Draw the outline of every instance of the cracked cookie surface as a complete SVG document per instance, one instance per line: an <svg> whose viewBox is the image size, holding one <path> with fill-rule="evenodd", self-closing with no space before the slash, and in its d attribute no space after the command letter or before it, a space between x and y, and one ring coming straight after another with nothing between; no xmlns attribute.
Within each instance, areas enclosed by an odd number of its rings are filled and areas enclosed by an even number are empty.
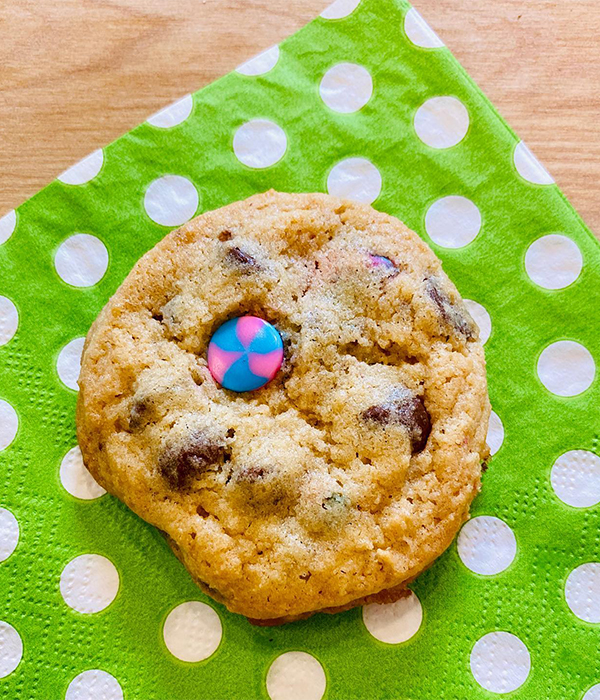
<svg viewBox="0 0 600 700"><path fill-rule="evenodd" d="M290 619L319 610L348 607L369 600L388 600L444 551L467 516L470 503L478 491L489 413L484 357L475 326L433 252L397 219L361 205L318 194L282 194L271 191L198 217L167 236L139 261L92 326L84 347L77 414L78 437L86 465L98 482L143 518L165 532L172 548L202 588L233 611L257 620ZM208 371L206 355L210 337L225 320L245 314L257 315L275 325L284 340L285 355L281 369L271 382L257 391L237 394L218 386Z"/></svg>

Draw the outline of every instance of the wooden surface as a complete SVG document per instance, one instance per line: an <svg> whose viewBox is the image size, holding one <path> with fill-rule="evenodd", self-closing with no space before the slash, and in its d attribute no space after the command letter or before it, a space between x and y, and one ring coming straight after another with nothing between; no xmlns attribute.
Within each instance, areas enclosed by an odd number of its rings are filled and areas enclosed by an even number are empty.
<svg viewBox="0 0 600 700"><path fill-rule="evenodd" d="M328 4L327 0L0 0L0 215L25 200L72 163L115 138L169 102L212 81L258 51L271 45L305 24ZM600 4L594 0L415 0L416 6L437 31L512 126L544 162L593 231L600 235Z"/></svg>

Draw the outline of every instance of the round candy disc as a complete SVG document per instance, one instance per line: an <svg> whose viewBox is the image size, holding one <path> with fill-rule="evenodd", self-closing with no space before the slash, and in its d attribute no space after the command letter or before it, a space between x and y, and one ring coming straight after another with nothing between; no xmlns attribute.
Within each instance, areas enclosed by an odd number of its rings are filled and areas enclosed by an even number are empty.
<svg viewBox="0 0 600 700"><path fill-rule="evenodd" d="M237 392L244 392L260 388L273 379L282 364L283 356L283 343L280 335L273 325L262 319L252 316L242 316L228 321L221 325L213 335L208 345L208 367L214 379L225 388Z"/></svg>

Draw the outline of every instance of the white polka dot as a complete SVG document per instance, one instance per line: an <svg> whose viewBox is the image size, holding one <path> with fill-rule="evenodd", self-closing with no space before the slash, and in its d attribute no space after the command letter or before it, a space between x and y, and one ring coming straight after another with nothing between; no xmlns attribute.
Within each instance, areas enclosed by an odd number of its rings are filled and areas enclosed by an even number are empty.
<svg viewBox="0 0 600 700"><path fill-rule="evenodd" d="M344 62L335 65L326 72L321 81L319 88L320 96L329 108L339 113L352 113L357 111L367 104L372 94L373 86L371 75L364 67L357 64Z"/></svg>
<svg viewBox="0 0 600 700"><path fill-rule="evenodd" d="M98 149L80 161L63 172L57 178L60 182L70 185L81 185L87 183L99 173L102 167L104 158L102 149Z"/></svg>
<svg viewBox="0 0 600 700"><path fill-rule="evenodd" d="M595 378L595 363L589 351L582 344L568 340L562 340L549 345L540 355L537 366L538 375L541 381L548 390L556 395L565 397L578 395L587 389Z"/></svg>
<svg viewBox="0 0 600 700"><path fill-rule="evenodd" d="M344 18L352 13L360 3L360 0L336 0L323 11L320 16L325 19L331 20Z"/></svg>
<svg viewBox="0 0 600 700"><path fill-rule="evenodd" d="M66 491L75 497L84 500L91 500L99 497L106 493L105 489L98 484L86 468L84 464L80 448L77 446L67 452L61 463L59 473L61 482Z"/></svg>
<svg viewBox="0 0 600 700"><path fill-rule="evenodd" d="M565 596L567 604L573 613L581 620L592 623L600 623L600 562L591 562L577 567L568 576L565 587Z"/></svg>
<svg viewBox="0 0 600 700"><path fill-rule="evenodd" d="M516 145L513 156L515 167L520 175L526 180L534 184L546 185L553 184L554 180L546 169L537 159L525 143L521 141Z"/></svg>
<svg viewBox="0 0 600 700"><path fill-rule="evenodd" d="M590 688L586 693L582 699L583 700L600 700L600 682Z"/></svg>
<svg viewBox="0 0 600 700"><path fill-rule="evenodd" d="M235 155L241 163L251 168L259 169L269 167L280 161L286 152L287 140L285 133L281 127L271 121L263 119L256 119L245 123L238 128L233 138L233 147Z"/></svg>
<svg viewBox="0 0 600 700"><path fill-rule="evenodd" d="M448 148L457 145L465 136L469 126L469 114L463 103L455 97L449 96L442 96L429 99L417 110L414 120L414 127L419 138L427 145L433 148L440 149Z"/></svg>
<svg viewBox="0 0 600 700"><path fill-rule="evenodd" d="M65 345L61 350L57 359L57 371L60 379L66 386L74 390L78 390L78 382L81 366L81 358L85 341L85 337L76 338Z"/></svg>
<svg viewBox="0 0 600 700"><path fill-rule="evenodd" d="M75 610L82 613L96 613L106 608L116 597L119 587L119 575L113 563L105 557L97 554L86 554L77 557L66 565L60 577L60 592L66 604Z"/></svg>
<svg viewBox="0 0 600 700"><path fill-rule="evenodd" d="M600 457L593 453L586 450L573 450L564 453L554 463L551 473L551 483L554 491L559 499L568 505L580 508L593 506L600 503Z"/></svg>
<svg viewBox="0 0 600 700"><path fill-rule="evenodd" d="M436 48L443 47L444 43L440 39L434 31L427 23L416 9L411 8L406 15L404 25L405 31L410 41L417 46L423 48Z"/></svg>
<svg viewBox="0 0 600 700"><path fill-rule="evenodd" d="M409 595L393 603L380 605L376 603L363 606L362 614L364 624L371 635L380 641L390 644L397 644L405 642L415 635L421 626L423 615L422 607L419 599L415 593L411 591Z"/></svg>
<svg viewBox="0 0 600 700"><path fill-rule="evenodd" d="M182 661L191 662L198 662L208 658L217 650L222 638L222 624L219 616L213 608L206 604L198 601L190 601L181 604L174 608L168 615L165 621L163 632L164 641L171 654Z"/></svg>
<svg viewBox="0 0 600 700"><path fill-rule="evenodd" d="M54 262L57 273L66 283L76 287L87 287L95 285L103 278L108 266L108 252L103 242L93 235L80 233L72 236L62 243L56 253Z"/></svg>
<svg viewBox="0 0 600 700"><path fill-rule="evenodd" d="M464 302L469 313L479 328L480 343L485 344L490 337L492 326L490 316L484 306L477 302L469 299L465 299Z"/></svg>
<svg viewBox="0 0 600 700"><path fill-rule="evenodd" d="M525 265L527 273L533 282L546 289L561 289L573 283L578 277L581 271L583 263L581 253L576 243L565 236L557 234L550 234L537 239L528 249L525 258Z"/></svg>
<svg viewBox="0 0 600 700"><path fill-rule="evenodd" d="M470 660L470 667L476 681L485 689L491 692L501 694L510 692L520 687L528 678L531 667L531 658L527 648L520 639L511 633L503 632L493 632L485 635L477 641L471 653Z"/></svg>
<svg viewBox="0 0 600 700"><path fill-rule="evenodd" d="M467 568L476 573L484 575L494 575L500 573L510 566L516 555L517 548L515 536L512 530L504 521L492 516L478 516L470 520L462 527L457 542L457 548L460 559Z"/></svg>
<svg viewBox="0 0 600 700"><path fill-rule="evenodd" d="M12 301L4 296L0 296L0 346L1 346L9 342L13 337L16 332L18 325L18 312L16 307Z"/></svg>
<svg viewBox="0 0 600 700"><path fill-rule="evenodd" d="M146 120L149 124L156 127L165 129L174 127L184 122L191 114L193 107L193 97L189 94L176 101L152 115Z"/></svg>
<svg viewBox="0 0 600 700"><path fill-rule="evenodd" d="M269 668L266 681L268 695L271 700L319 700L323 697L326 687L326 678L323 668L316 658L305 652L291 651L282 654L276 658Z"/></svg>
<svg viewBox="0 0 600 700"><path fill-rule="evenodd" d="M382 179L379 171L369 160L362 158L348 158L336 164L329 173L327 181L327 189L329 194L363 203L370 204L380 195L382 184Z"/></svg>
<svg viewBox="0 0 600 700"><path fill-rule="evenodd" d="M477 206L470 200L462 196L453 195L440 198L431 205L426 213L425 222L426 231L430 237L437 245L448 248L461 248L472 242L478 234L481 228L481 215Z"/></svg>
<svg viewBox="0 0 600 700"><path fill-rule="evenodd" d="M198 191L191 181L182 176L174 175L165 175L153 181L146 190L144 201L144 207L149 217L155 222L164 226L178 226L186 222L194 216L198 207L199 200Z"/></svg>
<svg viewBox="0 0 600 700"><path fill-rule="evenodd" d="M0 621L0 678L4 678L10 674L16 669L20 662L23 654L23 644L20 636L13 626L4 621Z"/></svg>
<svg viewBox="0 0 600 700"><path fill-rule="evenodd" d="M492 455L496 454L502 445L504 440L504 428L501 420L497 414L493 411L491 411L488 426L487 439L487 443L490 449Z"/></svg>
<svg viewBox="0 0 600 700"><path fill-rule="evenodd" d="M13 441L17 433L19 422L18 417L14 409L7 401L0 399L0 451L6 449Z"/></svg>
<svg viewBox="0 0 600 700"><path fill-rule="evenodd" d="M274 68L278 61L280 53L278 45L275 45L260 53L236 68L237 73L247 76L255 76L264 74Z"/></svg>
<svg viewBox="0 0 600 700"><path fill-rule="evenodd" d="M0 218L0 245L6 242L10 238L14 231L16 226L16 222L17 218L15 210L12 210Z"/></svg>
<svg viewBox="0 0 600 700"><path fill-rule="evenodd" d="M66 692L65 700L123 700L123 692L117 680L110 674L102 670L95 669L85 671L76 676L69 685Z"/></svg>
<svg viewBox="0 0 600 700"><path fill-rule="evenodd" d="M0 562L6 560L14 551L18 543L19 537L19 526L17 521L13 514L8 510L4 508L0 508Z"/></svg>

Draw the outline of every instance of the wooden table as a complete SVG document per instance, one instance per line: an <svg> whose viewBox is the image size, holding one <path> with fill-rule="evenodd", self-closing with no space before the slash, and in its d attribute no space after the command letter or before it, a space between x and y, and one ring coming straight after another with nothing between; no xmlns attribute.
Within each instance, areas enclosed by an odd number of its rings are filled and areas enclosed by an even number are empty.
<svg viewBox="0 0 600 700"><path fill-rule="evenodd" d="M73 162L114 139L175 98L200 87L234 68L240 62L298 29L327 6L327 0L7 0L0 4L0 215L24 201ZM600 235L600 9L597 0L415 0L417 6L512 126L545 163L590 227Z"/></svg>

